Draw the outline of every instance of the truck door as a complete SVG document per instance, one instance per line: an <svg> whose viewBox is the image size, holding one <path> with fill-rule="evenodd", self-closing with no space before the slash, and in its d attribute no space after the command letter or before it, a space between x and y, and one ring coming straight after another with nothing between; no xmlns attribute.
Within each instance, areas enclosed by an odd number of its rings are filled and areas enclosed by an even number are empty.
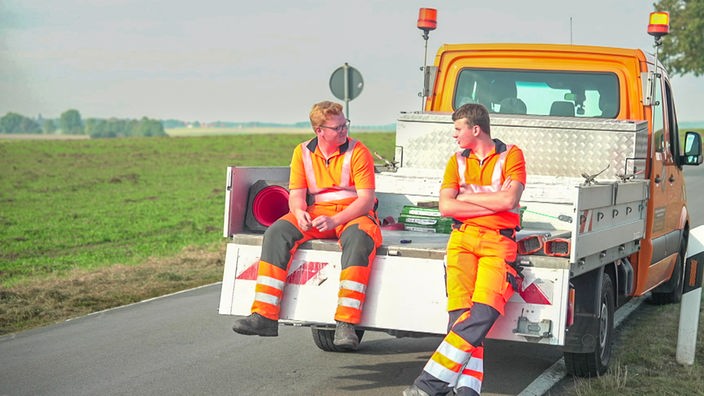
<svg viewBox="0 0 704 396"><path fill-rule="evenodd" d="M652 169L653 195L652 200L654 212L654 216L652 225L653 251L651 266L648 277L647 288L652 287L663 279L667 279L674 263L680 240L680 221L684 205L683 180L682 170L675 161L678 157L679 143L674 104L669 83L666 79L659 77L656 86L653 107L653 165Z"/></svg>

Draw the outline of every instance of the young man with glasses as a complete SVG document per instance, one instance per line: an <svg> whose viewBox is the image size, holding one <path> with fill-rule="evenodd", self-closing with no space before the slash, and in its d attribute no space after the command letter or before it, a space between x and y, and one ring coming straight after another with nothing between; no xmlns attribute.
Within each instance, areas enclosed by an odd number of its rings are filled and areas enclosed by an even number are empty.
<svg viewBox="0 0 704 396"><path fill-rule="evenodd" d="M374 159L370 151L360 142L348 137L349 122L345 117L341 104L324 101L313 105L310 114L310 122L316 137L297 146L292 155L289 185L289 212L275 222L265 231L252 310L252 314L235 322L233 330L242 335L277 336L280 307L289 266L297 247L310 239L338 238L341 249L341 271L336 313L334 318L337 323L333 344L341 349L355 350L359 344L354 325L360 322L370 270L382 238L376 208ZM309 194L313 203L308 205Z"/></svg>

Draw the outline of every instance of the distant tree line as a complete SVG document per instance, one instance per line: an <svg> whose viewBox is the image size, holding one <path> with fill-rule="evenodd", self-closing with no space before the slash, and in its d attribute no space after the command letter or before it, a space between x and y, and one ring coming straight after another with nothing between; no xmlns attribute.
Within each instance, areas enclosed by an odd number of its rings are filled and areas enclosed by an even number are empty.
<svg viewBox="0 0 704 396"><path fill-rule="evenodd" d="M44 119L40 116L35 119L11 112L0 118L0 133L15 134L57 134L88 135L93 138L138 137L167 136L161 121L144 117L138 120L134 119L120 119L114 118L106 119L90 118L83 121L79 112L73 108L61 114L58 120Z"/></svg>
<svg viewBox="0 0 704 396"><path fill-rule="evenodd" d="M107 119L91 118L83 120L79 111L71 109L61 114L59 119L45 119L41 115L35 118L30 118L17 113L9 112L4 116L0 117L0 133L11 134L55 134L88 135L92 138L98 138L167 136L165 129L192 128L271 128L284 127L307 128L311 127L309 121L305 121L288 124L255 121L243 122L217 121L213 122L187 121L172 119L156 120L145 117L138 119L123 119L111 118ZM354 124L354 130L386 130L391 131L395 130L395 124L381 125L360 125Z"/></svg>

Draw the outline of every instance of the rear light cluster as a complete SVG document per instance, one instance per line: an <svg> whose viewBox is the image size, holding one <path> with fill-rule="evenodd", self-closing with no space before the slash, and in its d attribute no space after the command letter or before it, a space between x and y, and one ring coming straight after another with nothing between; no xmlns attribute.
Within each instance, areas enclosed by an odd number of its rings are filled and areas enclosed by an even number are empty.
<svg viewBox="0 0 704 396"><path fill-rule="evenodd" d="M564 238L550 238L543 234L533 234L522 238L517 241L518 249L519 254L524 255L536 254L542 251L545 255L559 257L568 257L570 254L570 239Z"/></svg>

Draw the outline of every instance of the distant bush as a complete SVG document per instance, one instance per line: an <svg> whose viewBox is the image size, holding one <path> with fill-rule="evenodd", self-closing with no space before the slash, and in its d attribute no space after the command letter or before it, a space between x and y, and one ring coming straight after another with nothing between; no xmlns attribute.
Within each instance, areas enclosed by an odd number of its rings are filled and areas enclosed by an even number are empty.
<svg viewBox="0 0 704 396"><path fill-rule="evenodd" d="M16 113L9 112L0 119L0 133L17 134L38 134L42 133L42 127L34 120Z"/></svg>
<svg viewBox="0 0 704 396"><path fill-rule="evenodd" d="M167 136L167 135L161 122L144 117L140 120L128 119L88 119L85 123L85 133L92 138L140 137Z"/></svg>

